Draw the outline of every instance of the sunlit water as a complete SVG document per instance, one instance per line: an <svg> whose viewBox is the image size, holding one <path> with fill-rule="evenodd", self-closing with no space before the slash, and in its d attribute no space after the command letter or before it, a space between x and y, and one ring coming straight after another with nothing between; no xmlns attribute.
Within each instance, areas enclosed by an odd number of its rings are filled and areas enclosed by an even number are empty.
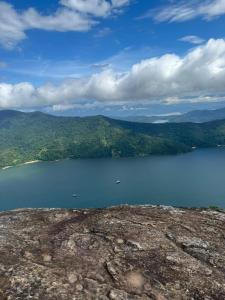
<svg viewBox="0 0 225 300"><path fill-rule="evenodd" d="M132 204L156 204L195 207L217 206L225 208L225 149L205 149L195 151L191 153L175 156L153 156L149 158L110 159L68 160L56 162L43 162L31 165L26 165L0 171L0 210L5 210L26 207L62 207L69 208L102 207L127 203ZM116 180L120 180L121 184L116 184ZM78 197L72 197L74 193Z"/></svg>

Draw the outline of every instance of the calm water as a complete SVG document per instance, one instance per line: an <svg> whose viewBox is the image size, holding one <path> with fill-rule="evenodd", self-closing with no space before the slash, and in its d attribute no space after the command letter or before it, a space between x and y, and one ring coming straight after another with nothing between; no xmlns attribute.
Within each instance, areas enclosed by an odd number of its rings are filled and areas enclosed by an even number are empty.
<svg viewBox="0 0 225 300"><path fill-rule="evenodd" d="M117 159L78 160L74 161L67 160L56 162L44 162L0 171L0 210L5 210L26 207L71 207L75 208L92 207L104 207L123 203L138 204L159 204L181 206L207 206L214 205L225 208L225 149L204 149L187 154L175 156L160 156L147 158ZM121 185L114 184L117 179L121 180ZM71 197L75 192L79 196L76 198Z"/></svg>

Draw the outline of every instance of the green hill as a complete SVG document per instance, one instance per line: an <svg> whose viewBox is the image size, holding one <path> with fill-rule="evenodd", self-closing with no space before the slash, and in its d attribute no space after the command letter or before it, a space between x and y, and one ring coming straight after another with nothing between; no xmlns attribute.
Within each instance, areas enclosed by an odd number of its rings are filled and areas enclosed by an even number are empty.
<svg viewBox="0 0 225 300"><path fill-rule="evenodd" d="M14 111L0 111L0 167L17 164L33 160L52 160L70 158L128 157L137 156L147 156L153 154L173 154L191 151L193 146L200 147L213 147L219 144L225 144L225 120L200 124L186 123L148 124L129 122L116 120L100 116L80 118L78 117L56 117L38 112L30 113L25 113Z"/></svg>

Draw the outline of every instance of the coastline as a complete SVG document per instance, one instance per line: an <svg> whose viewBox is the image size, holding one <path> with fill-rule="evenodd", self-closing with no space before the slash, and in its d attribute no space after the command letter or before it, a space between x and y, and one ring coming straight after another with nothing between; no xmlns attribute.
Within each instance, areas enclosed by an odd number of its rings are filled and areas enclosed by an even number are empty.
<svg viewBox="0 0 225 300"><path fill-rule="evenodd" d="M6 167L2 167L1 170L5 170L13 167L14 166L4 166Z"/></svg>
<svg viewBox="0 0 225 300"><path fill-rule="evenodd" d="M28 161L20 165L25 165L32 164L40 162L40 160L35 160L31 161Z"/></svg>
<svg viewBox="0 0 225 300"><path fill-rule="evenodd" d="M2 170L6 170L11 168L20 166L34 164L40 162L42 162L42 160L31 160L33 161L28 161L26 162L13 165L6 166L4 167L0 167L0 171ZM191 150L187 152L183 152L175 154L171 154L176 156L177 155L190 153L197 150L201 149L220 148L225 148L225 145L217 145L214 147L206 147L201 148L197 147L192 147L192 149ZM57 161L72 159L70 158L65 158L63 159L49 160L49 162L59 162ZM148 157L152 156L156 156L159 154L151 154L153 155L147 156ZM160 154L158 155L163 156L164 156L164 154ZM110 157L113 158L117 158L115 157ZM131 157L127 157L125 158L129 158ZM140 157L141 159L141 156L137 156ZM165 154L168 155L170 154ZM120 158L122 157L117 157ZM77 159L79 159L78 157Z"/></svg>
<svg viewBox="0 0 225 300"><path fill-rule="evenodd" d="M29 161L15 165L6 166L1 168L0 169L1 170L6 170L14 167L26 165L34 164L40 162L40 160L31 160L33 161Z"/></svg>

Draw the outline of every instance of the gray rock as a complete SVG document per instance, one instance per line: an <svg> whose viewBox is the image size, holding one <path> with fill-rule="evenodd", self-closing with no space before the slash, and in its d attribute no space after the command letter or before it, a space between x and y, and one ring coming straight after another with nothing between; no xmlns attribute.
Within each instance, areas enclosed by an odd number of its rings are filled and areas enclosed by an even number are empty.
<svg viewBox="0 0 225 300"><path fill-rule="evenodd" d="M216 212L208 210L196 210L149 206L124 206L105 209L82 210L38 209L21 210L0 213L0 300L13 300L42 299L46 300L91 299L141 300L148 299L160 300L171 299L219 299L225 299L225 215L224 211Z"/></svg>

